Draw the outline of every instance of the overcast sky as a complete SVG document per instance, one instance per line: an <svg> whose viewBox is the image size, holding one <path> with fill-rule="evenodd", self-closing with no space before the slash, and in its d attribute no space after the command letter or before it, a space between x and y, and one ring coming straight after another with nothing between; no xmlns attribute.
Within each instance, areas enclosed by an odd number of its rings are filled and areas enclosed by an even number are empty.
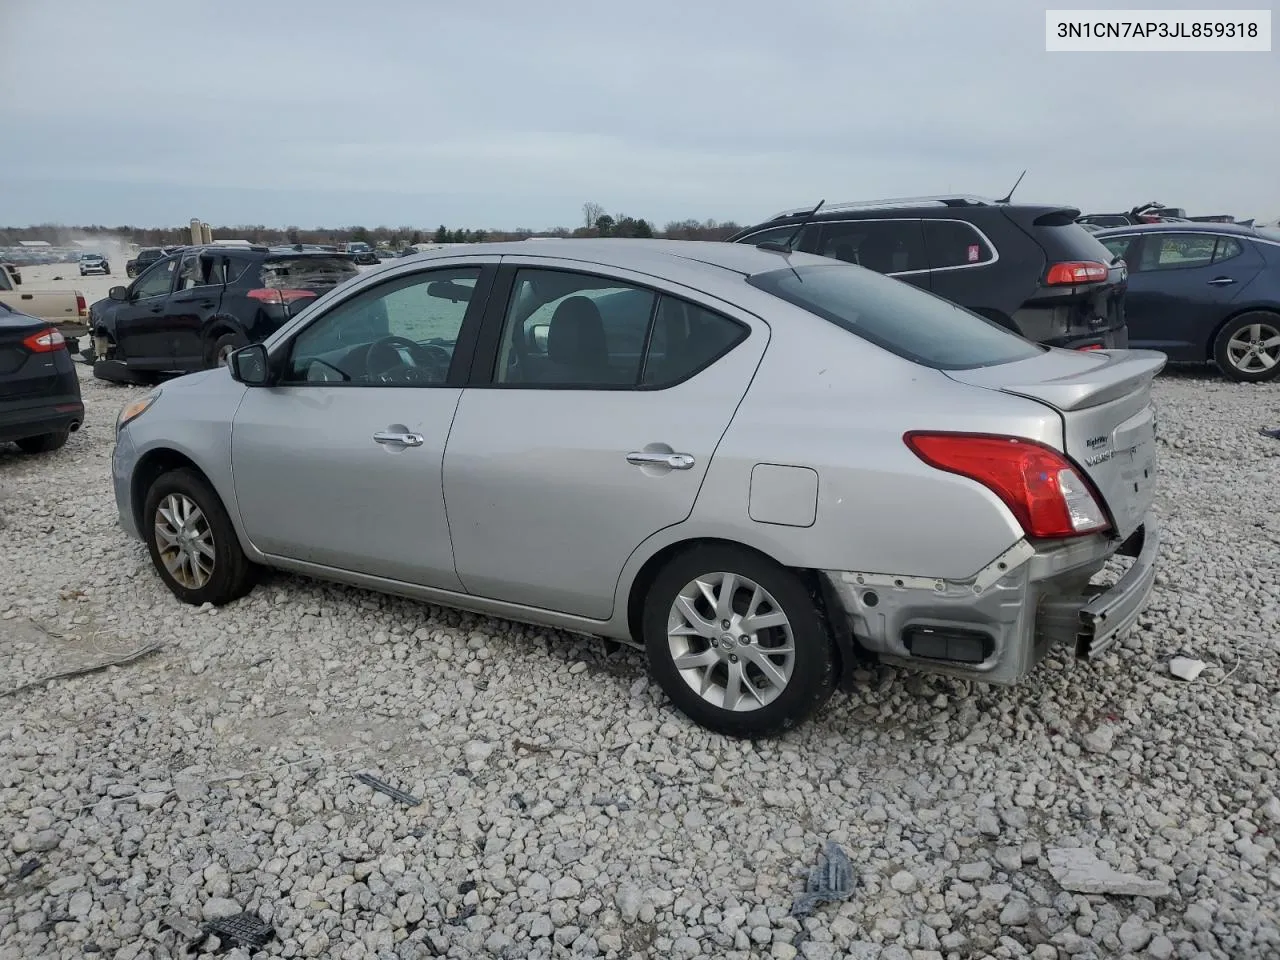
<svg viewBox="0 0 1280 960"><path fill-rule="evenodd" d="M177 226L195 215L215 224L520 227L578 226L584 200L658 223L690 217L751 222L783 208L814 202L960 191L1000 197L1026 167L1018 199L1068 203L1096 213L1154 199L1198 213L1280 216L1279 53L1045 53L1044 5L1022 0L541 0L233 0L194 3L142 0L0 0L0 226L47 222ZM1210 0L1161 7L1212 7ZM1092 0L1092 8L1128 6Z"/></svg>

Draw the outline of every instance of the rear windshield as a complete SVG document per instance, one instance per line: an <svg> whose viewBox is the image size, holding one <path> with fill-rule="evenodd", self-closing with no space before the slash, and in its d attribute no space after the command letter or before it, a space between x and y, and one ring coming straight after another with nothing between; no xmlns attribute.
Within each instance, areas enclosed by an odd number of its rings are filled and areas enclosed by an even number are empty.
<svg viewBox="0 0 1280 960"><path fill-rule="evenodd" d="M905 359L937 369L956 370L997 365L1037 356L1045 349L968 310L903 282L853 265L806 265L764 273L747 278L753 286L814 314Z"/></svg>
<svg viewBox="0 0 1280 960"><path fill-rule="evenodd" d="M306 256L278 258L267 260L261 265L261 278L263 286L269 288L289 288L301 286L333 286L359 274L358 268L350 258L342 257Z"/></svg>
<svg viewBox="0 0 1280 960"><path fill-rule="evenodd" d="M1091 231L1076 223L1054 226L1037 225L1032 228L1034 236L1040 243L1051 261L1085 260L1109 263L1113 260L1113 256L1102 244Z"/></svg>

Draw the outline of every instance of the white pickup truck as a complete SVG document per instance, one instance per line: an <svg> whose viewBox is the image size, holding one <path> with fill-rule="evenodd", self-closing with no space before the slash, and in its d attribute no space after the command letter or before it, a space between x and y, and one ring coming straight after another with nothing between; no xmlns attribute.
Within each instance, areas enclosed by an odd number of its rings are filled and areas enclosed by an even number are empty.
<svg viewBox="0 0 1280 960"><path fill-rule="evenodd" d="M76 289L54 290L34 290L26 286L16 287L7 267L0 266L0 302L19 312L41 319L58 326L64 337L72 338L85 335L87 331L88 306L84 293Z"/></svg>

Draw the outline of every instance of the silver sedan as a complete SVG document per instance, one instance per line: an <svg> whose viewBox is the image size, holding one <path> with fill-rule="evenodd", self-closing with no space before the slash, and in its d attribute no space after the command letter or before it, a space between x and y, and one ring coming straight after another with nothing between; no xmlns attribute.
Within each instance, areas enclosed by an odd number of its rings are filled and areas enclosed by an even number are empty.
<svg viewBox="0 0 1280 960"><path fill-rule="evenodd" d="M1151 382L1165 358L1149 351L1077 352L1041 347L926 292L847 263L735 244L626 240L481 245L395 260L325 294L264 343L241 348L227 367L174 379L120 412L112 466L122 527L146 542L160 578L183 602L225 604L250 590L257 568L272 567L483 613L631 642L646 650L651 670L675 705L698 723L731 735L764 736L788 729L818 709L863 656L1000 684L1018 681L1057 643L1095 657L1138 617L1154 581L1157 539L1150 513L1155 475ZM1132 558L1118 582L1098 587L1095 576L1115 554Z"/></svg>

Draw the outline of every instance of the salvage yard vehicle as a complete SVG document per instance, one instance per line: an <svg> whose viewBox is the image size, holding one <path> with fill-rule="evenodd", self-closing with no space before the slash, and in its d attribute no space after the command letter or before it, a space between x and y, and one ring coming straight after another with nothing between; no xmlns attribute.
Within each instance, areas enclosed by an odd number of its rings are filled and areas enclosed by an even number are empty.
<svg viewBox="0 0 1280 960"><path fill-rule="evenodd" d="M331 253L300 253L291 249L274 250L264 246L214 245L188 248L154 263L127 287L113 287L107 298L92 304L89 320L93 338L94 375L101 379L132 382L156 373L196 371L223 364L230 351L271 334L308 303L360 272L348 256Z"/></svg>
<svg viewBox="0 0 1280 960"><path fill-rule="evenodd" d="M126 275L130 278L134 278L144 271L157 261L181 248L177 247L166 248L154 247L140 248L137 257L126 262Z"/></svg>
<svg viewBox="0 0 1280 960"><path fill-rule="evenodd" d="M52 452L65 444L70 433L78 429L85 417L79 382L63 335L45 320L19 313L0 303L0 442L13 441L26 453Z"/></svg>
<svg viewBox="0 0 1280 960"><path fill-rule="evenodd" d="M226 368L174 379L124 407L118 418L112 477L122 528L145 541L160 578L182 602L224 604L248 592L261 565L474 611L629 642L645 648L652 672L676 707L707 728L737 736L766 736L799 724L852 678L859 655L1000 684L1018 681L1058 643L1087 658L1109 649L1142 611L1155 577L1158 539L1151 515L1156 470L1150 385L1165 357L1148 351L1074 351L1042 347L927 292L848 263L730 243L571 239L555 244L501 243L392 261L322 296L265 341L235 350ZM1092 582L1110 557L1135 558L1109 587Z"/></svg>
<svg viewBox="0 0 1280 960"><path fill-rule="evenodd" d="M1132 345L1162 351L1171 361L1214 362L1229 380L1261 383L1280 376L1280 231L1234 224L1185 222L1136 225L1105 230L1094 235L1115 255L1124 259L1131 270L1126 305Z"/></svg>
<svg viewBox="0 0 1280 960"><path fill-rule="evenodd" d="M5 270L0 270L0 305L6 305L13 310L58 326L62 335L68 339L84 335L88 328L84 325L89 313L85 296L81 291L73 289L57 290L16 290Z"/></svg>
<svg viewBox="0 0 1280 960"><path fill-rule="evenodd" d="M968 196L947 196L861 201L788 210L730 237L731 242L766 245L793 242L795 249L858 264L934 293L1042 344L1079 349L1127 347L1124 304L1127 271L1076 221L1080 211L1069 207L1017 204Z"/></svg>
<svg viewBox="0 0 1280 960"><path fill-rule="evenodd" d="M110 264L101 254L91 253L82 253L78 259L79 272L82 277L90 274L105 275L110 275Z"/></svg>

